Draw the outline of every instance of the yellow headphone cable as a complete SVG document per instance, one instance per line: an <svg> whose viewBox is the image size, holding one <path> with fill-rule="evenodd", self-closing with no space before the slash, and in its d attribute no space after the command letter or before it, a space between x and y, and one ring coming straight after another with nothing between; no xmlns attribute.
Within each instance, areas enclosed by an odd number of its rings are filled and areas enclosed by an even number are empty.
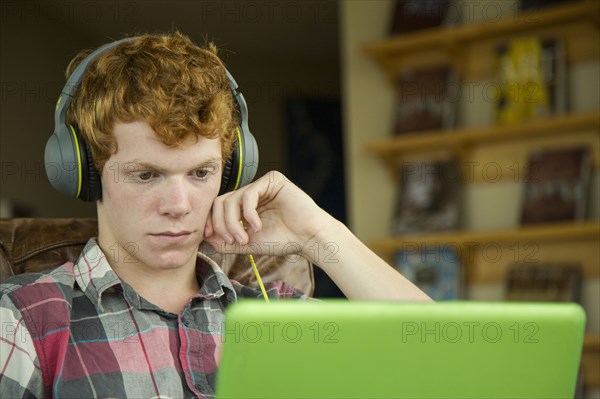
<svg viewBox="0 0 600 399"><path fill-rule="evenodd" d="M249 260L252 267L254 273L256 277L260 288L263 295L263 297L267 303L270 303L269 298L268 296L261 277L253 257L250 253L247 256ZM240 223L244 229L246 228L245 223L241 220L240 219Z"/></svg>

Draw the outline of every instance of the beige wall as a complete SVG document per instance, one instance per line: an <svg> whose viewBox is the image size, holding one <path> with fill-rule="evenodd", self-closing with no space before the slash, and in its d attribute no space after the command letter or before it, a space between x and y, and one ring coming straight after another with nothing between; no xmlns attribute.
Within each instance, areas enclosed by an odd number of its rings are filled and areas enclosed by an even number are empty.
<svg viewBox="0 0 600 399"><path fill-rule="evenodd" d="M341 1L340 6L340 36L342 55L341 61L342 69L345 138L346 148L347 204L349 224L353 231L363 240L384 236L388 231L391 218L391 206L394 192L388 176L379 161L362 150L362 145L365 140L389 136L392 121L393 97L380 69L360 51L362 45L385 36L388 28L388 22L393 5L392 1L373 0L371 1Z"/></svg>

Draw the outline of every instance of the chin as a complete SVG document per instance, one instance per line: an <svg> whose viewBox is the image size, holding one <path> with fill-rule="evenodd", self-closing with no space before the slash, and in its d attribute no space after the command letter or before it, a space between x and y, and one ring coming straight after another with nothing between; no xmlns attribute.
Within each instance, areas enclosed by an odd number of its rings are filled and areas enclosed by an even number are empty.
<svg viewBox="0 0 600 399"><path fill-rule="evenodd" d="M153 255L146 264L150 267L154 269L168 270L177 269L184 267L192 263L195 265L197 256L197 247L192 249L187 248L183 249L150 251Z"/></svg>
<svg viewBox="0 0 600 399"><path fill-rule="evenodd" d="M195 260L197 256L197 252L199 247L199 242L193 234L185 238L176 240L153 237L148 237L145 241L146 250L141 250L148 262L143 262L150 266L155 266L152 268L165 269L174 269L185 266L191 262L195 264Z"/></svg>
<svg viewBox="0 0 600 399"><path fill-rule="evenodd" d="M188 265L189 258L185 259L176 259L154 260L145 264L152 269L159 270L175 270L180 269Z"/></svg>

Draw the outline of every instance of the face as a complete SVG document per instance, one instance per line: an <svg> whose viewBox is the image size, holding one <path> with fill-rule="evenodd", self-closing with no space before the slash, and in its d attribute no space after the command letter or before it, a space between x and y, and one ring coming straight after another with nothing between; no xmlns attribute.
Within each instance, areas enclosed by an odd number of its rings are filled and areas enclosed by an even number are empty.
<svg viewBox="0 0 600 399"><path fill-rule="evenodd" d="M114 266L132 264L157 270L174 269L195 264L197 248L203 237L206 221L213 202L219 192L221 176L221 144L219 139L193 138L180 147L172 148L161 143L150 126L146 122L116 123L114 132L119 150L107 160L102 172L102 201L98 202L99 244Z"/></svg>

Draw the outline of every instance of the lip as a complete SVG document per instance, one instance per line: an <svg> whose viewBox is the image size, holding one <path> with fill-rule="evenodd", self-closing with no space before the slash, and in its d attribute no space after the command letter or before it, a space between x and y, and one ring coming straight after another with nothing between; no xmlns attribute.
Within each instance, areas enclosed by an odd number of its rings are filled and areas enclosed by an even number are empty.
<svg viewBox="0 0 600 399"><path fill-rule="evenodd" d="M162 241L173 242L179 242L184 241L190 237L194 233L190 231L164 231L157 233L150 233L149 235L154 238L158 239Z"/></svg>

